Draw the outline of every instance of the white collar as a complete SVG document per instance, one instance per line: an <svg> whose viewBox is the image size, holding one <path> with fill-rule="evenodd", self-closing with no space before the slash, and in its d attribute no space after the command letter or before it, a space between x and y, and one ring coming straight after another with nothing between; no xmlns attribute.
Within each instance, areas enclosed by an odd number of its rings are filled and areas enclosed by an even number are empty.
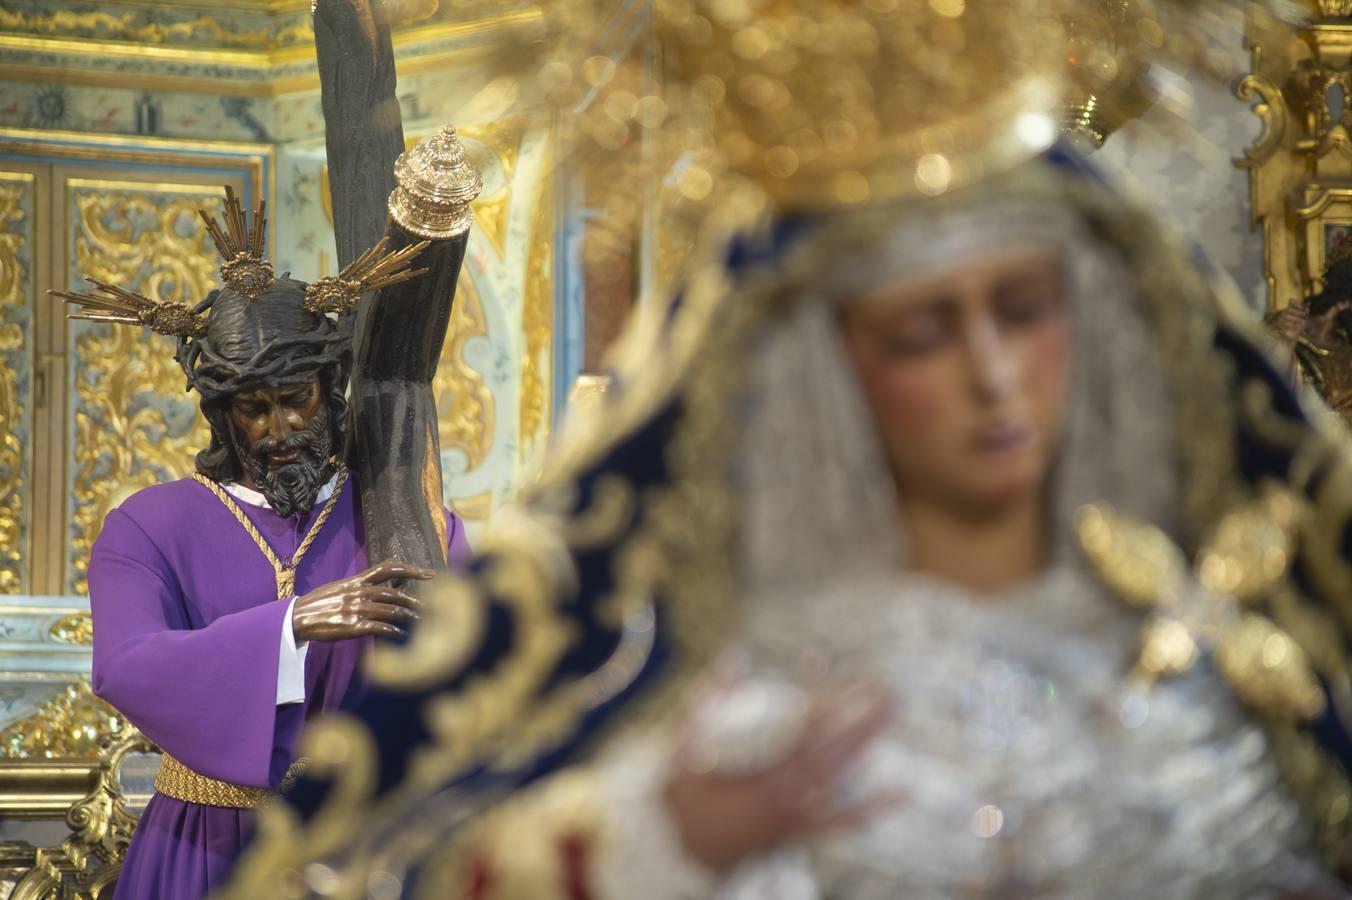
<svg viewBox="0 0 1352 900"><path fill-rule="evenodd" d="M224 491L234 498L242 502L271 511L272 507L266 498L262 493L244 486L236 482L222 482L221 486ZM337 486L338 476L336 472L319 491L315 500L316 505L326 502L333 494Z"/></svg>

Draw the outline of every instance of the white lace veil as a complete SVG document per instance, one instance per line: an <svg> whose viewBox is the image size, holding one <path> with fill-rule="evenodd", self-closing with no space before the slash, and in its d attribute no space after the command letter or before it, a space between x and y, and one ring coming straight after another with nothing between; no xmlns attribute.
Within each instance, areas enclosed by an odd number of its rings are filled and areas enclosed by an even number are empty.
<svg viewBox="0 0 1352 900"><path fill-rule="evenodd" d="M1135 282L1117 253L1094 237L1068 204L1053 208L1044 197L1036 202L978 203L923 216L901 211L874 241L856 246L796 297L785 297L785 316L749 351L749 382L736 477L742 508L742 591L749 598L805 591L845 573L864 575L905 567L905 539L900 529L895 492L876 432L838 335L836 308L884 281L960 267L969 260L1016 247L1053 247L1065 255L1073 326L1072 376L1065 430L1053 479L1053 544L1058 560L1072 557L1067 531L1073 511L1086 502L1105 501L1177 535L1177 470L1171 450L1172 409L1160 368L1159 350L1137 301Z"/></svg>

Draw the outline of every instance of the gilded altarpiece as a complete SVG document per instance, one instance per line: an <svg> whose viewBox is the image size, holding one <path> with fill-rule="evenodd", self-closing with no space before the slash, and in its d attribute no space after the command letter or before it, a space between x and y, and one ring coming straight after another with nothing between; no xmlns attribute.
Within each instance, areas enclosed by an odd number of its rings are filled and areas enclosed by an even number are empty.
<svg viewBox="0 0 1352 900"><path fill-rule="evenodd" d="M0 359L4 360L0 370L0 594L26 593L29 583L27 560L30 550L29 494L32 466L31 393L34 347L31 339L35 288L34 272L36 177L32 172L0 172Z"/></svg>
<svg viewBox="0 0 1352 900"><path fill-rule="evenodd" d="M137 489L190 475L194 454L207 444L208 432L193 396L184 392L185 377L174 359L171 342L149 332L72 320L69 335L71 441L67 593L87 594L86 574L90 550L107 513ZM164 300L194 303L217 285L217 257L196 210L220 214L220 189L203 185L71 179L66 184L70 284L78 284L83 274Z"/></svg>
<svg viewBox="0 0 1352 900"><path fill-rule="evenodd" d="M1252 225L1262 230L1268 310L1277 310L1320 290L1328 253L1341 242L1352 239L1352 29L1346 0L1306 0L1289 6L1293 19L1304 13L1300 24L1293 25L1255 7L1247 28L1252 70L1237 83L1237 96L1251 103L1252 113L1261 121L1261 132L1235 164L1249 173Z"/></svg>

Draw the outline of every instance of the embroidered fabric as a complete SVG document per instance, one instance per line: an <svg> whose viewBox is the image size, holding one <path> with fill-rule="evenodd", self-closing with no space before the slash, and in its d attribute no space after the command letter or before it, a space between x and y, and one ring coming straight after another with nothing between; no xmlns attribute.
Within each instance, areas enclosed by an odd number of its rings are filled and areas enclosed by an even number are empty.
<svg viewBox="0 0 1352 900"><path fill-rule="evenodd" d="M840 802L900 789L902 803L864 828L823 839L807 848L807 869L820 895L841 898L1008 896L1039 898L1180 898L1269 896L1264 884L1289 850L1308 847L1312 832L1282 783L1260 727L1239 706L1220 679L1203 670L1140 695L1126 690L1121 677L1133 655L1139 618L1074 570L1063 569L999 599L975 597L952 585L914 576L866 585L856 582L754 611L747 629L754 679L793 684L808 663L819 673L864 675L889 686L898 698L896 719L843 786ZM705 734L713 755L743 752L724 735ZM718 894L736 900L775 896L755 890ZM818 638L805 650L802 635Z"/></svg>
<svg viewBox="0 0 1352 900"><path fill-rule="evenodd" d="M748 864L713 894L723 900L995 897L1060 898L1270 897L1268 881L1310 846L1310 827L1282 785L1263 734L1216 677L1203 668L1145 695L1124 693L1123 677L1137 643L1140 616L1106 595L1082 568L1072 542L1072 513L1086 502L1108 502L1177 536L1179 520L1171 402L1162 377L1158 348L1120 258L1068 218L969 209L941 221L898 221L897 231L839 266L889 277L955 266L988 249L1029 244L1022 224L1036 219L1035 242L1064 252L1074 345L1066 425L1051 483L1053 570L1021 589L986 598L904 571L905 551L889 475L837 332L829 284L785 301L785 317L751 351L747 389L736 398L743 431L734 462L742 524L742 628L736 650L751 661L752 678L722 701L741 708L708 711L696 722L704 754L739 769L771 763L787 750L785 722L799 713L782 698L804 684L804 672L859 673L893 689L901 713L846 784L843 800L898 786L906 798L896 811L862 828ZM615 799L605 805L618 846L604 857L606 896L679 900L660 878L669 866L690 871L660 803L663 767L650 761L641 778L622 786L637 737L600 761ZM883 249L897 243L926 248L898 274Z"/></svg>

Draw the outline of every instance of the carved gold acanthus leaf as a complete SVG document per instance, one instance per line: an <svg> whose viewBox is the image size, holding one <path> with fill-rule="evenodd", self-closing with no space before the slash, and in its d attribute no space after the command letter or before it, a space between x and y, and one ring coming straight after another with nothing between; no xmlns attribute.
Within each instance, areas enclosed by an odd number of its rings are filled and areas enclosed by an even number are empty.
<svg viewBox="0 0 1352 900"><path fill-rule="evenodd" d="M1257 74L1249 74L1240 80L1236 87L1236 95L1240 100L1255 101L1250 109L1262 121L1263 129L1259 136L1251 146L1245 149L1245 158L1236 162L1242 167L1253 167L1263 164L1277 152L1285 137L1288 114L1285 99L1279 89L1266 78Z"/></svg>
<svg viewBox="0 0 1352 900"><path fill-rule="evenodd" d="M55 640L67 643L92 646L93 627L92 616L88 612L80 611L65 616L52 625L48 634Z"/></svg>
<svg viewBox="0 0 1352 900"><path fill-rule="evenodd" d="M26 173L0 173L0 594L21 593L26 584L27 511L26 507L29 434L26 415L27 395L20 395L19 374L31 368L32 358L25 336L30 330L32 279L31 269L33 176Z"/></svg>
<svg viewBox="0 0 1352 900"><path fill-rule="evenodd" d="M10 759L88 758L96 755L100 741L111 735L120 734L127 726L126 720L112 708L94 695L88 682L82 679L65 688L31 716L0 731L0 754Z"/></svg>
<svg viewBox="0 0 1352 900"><path fill-rule="evenodd" d="M173 344L159 336L130 329L80 323L73 331L75 366L75 465L70 492L73 501L68 589L83 594L89 554L106 514L135 490L190 473L195 452L207 445L208 432L192 398L184 393L184 375L173 358ZM219 192L206 186L72 181L69 200L74 262L78 270L164 300L195 303L215 286L217 256L204 231L182 225L196 220L198 206L218 215L221 205Z"/></svg>

